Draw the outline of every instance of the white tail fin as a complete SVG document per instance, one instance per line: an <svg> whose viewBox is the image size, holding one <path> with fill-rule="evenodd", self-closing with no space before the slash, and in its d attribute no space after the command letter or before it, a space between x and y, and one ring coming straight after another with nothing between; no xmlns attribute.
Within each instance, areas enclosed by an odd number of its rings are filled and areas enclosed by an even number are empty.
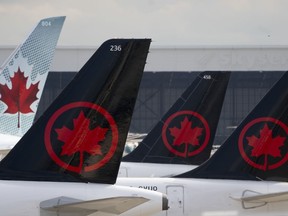
<svg viewBox="0 0 288 216"><path fill-rule="evenodd" d="M57 42L65 19L65 17L54 17L40 20L39 22L23 43L19 45L1 67L0 78L0 133L21 136L31 127L44 86L54 53Z"/></svg>

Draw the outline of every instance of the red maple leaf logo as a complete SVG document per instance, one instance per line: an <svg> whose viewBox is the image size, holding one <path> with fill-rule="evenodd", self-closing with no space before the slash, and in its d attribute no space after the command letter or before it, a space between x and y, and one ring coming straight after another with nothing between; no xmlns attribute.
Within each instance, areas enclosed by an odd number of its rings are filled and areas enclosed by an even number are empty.
<svg viewBox="0 0 288 216"><path fill-rule="evenodd" d="M70 156L77 152L80 152L80 167L82 167L83 161L83 155L85 151L91 155L102 155L100 143L102 141L105 139L106 132L108 131L108 128L102 128L98 126L90 131L89 127L90 123L90 119L85 117L83 112L81 111L79 115L76 119L73 119L73 124L74 128L72 130L64 126L59 129L55 129L58 136L58 140L64 142L64 144L62 147L61 155L66 155Z"/></svg>
<svg viewBox="0 0 288 216"><path fill-rule="evenodd" d="M202 134L203 128L197 127L192 128L192 122L189 121L187 117L185 117L185 119L179 124L181 124L180 128L175 127L171 128L169 128L171 134L174 138L173 145L178 146L182 144L186 144L187 145L189 144L195 146L199 146L199 136L203 135Z"/></svg>
<svg viewBox="0 0 288 216"><path fill-rule="evenodd" d="M35 84L31 84L29 88L27 90L26 86L28 77L25 77L23 72L18 67L18 71L14 73L14 77L11 77L12 90L11 88L10 90L6 84L4 85L0 84L0 88L1 100L8 106L7 110L3 113L7 113L14 114L18 113L18 127L20 127L19 116L20 118L20 113L25 114L33 112L33 111L30 107L32 103L38 99L37 96L36 96L39 90L38 86L39 82Z"/></svg>
<svg viewBox="0 0 288 216"><path fill-rule="evenodd" d="M252 146L253 148L251 155L253 157L258 157L262 155L267 156L269 155L273 157L281 157L280 147L283 146L286 139L285 137L277 136L273 138L272 135L272 130L270 129L269 128L267 124L265 124L263 129L260 130L260 136L259 138L253 135L245 138L248 140L248 145Z"/></svg>

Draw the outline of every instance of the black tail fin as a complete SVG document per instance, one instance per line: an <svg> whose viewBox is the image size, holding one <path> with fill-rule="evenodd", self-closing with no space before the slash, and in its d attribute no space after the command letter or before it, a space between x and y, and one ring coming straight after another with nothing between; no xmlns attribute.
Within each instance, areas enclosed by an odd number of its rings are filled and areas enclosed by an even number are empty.
<svg viewBox="0 0 288 216"><path fill-rule="evenodd" d="M77 181L107 183L115 183L129 127L132 114L151 40L147 39L114 39L106 42L101 46L84 66L72 81L39 119L10 152L0 163L0 178L15 180L60 181Z"/></svg>
<svg viewBox="0 0 288 216"><path fill-rule="evenodd" d="M288 181L288 174L287 170L288 166L287 160L288 156L288 71L283 76L271 89L254 109L245 119L232 134L208 161L195 169L179 176L180 177L210 178L217 179L236 179Z"/></svg>
<svg viewBox="0 0 288 216"><path fill-rule="evenodd" d="M164 163L189 164L197 165L202 163L210 157L211 150L218 122L230 75L230 72L204 72L199 75L158 123L149 133L144 140L140 143L136 149L122 159L122 161L133 162Z"/></svg>

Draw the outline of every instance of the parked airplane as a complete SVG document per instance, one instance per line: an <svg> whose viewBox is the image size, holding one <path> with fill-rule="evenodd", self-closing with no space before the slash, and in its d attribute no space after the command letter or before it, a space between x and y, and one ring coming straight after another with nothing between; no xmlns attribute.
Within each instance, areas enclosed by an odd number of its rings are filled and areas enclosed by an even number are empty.
<svg viewBox="0 0 288 216"><path fill-rule="evenodd" d="M139 87L150 44L151 39L114 39L106 42L99 48L71 82L0 163L0 185L1 191L0 204L1 214L6 215L28 216L45 215L71 216L98 215L147 215L167 209L167 198L161 193L153 192L141 189L112 185L115 183Z"/></svg>
<svg viewBox="0 0 288 216"><path fill-rule="evenodd" d="M65 18L64 15L60 17L53 17L40 20L29 36L17 47L1 67L0 76L0 137L2 134L13 135L22 136L32 125L36 112L37 108L44 86L54 53L55 49ZM8 143L3 145L5 148L8 144L9 149L16 144L15 140L16 138L12 136L11 140L5 136L5 139ZM0 149L3 149L2 142L4 139L1 138Z"/></svg>
<svg viewBox="0 0 288 216"><path fill-rule="evenodd" d="M172 176L186 172L201 164L209 158L214 140L215 135L230 75L230 72L202 72L191 84L157 124L148 134L135 150L123 157L118 176L123 177L167 177Z"/></svg>
<svg viewBox="0 0 288 216"><path fill-rule="evenodd" d="M277 82L261 101L217 151L211 158L197 168L173 178L120 178L117 182L118 185L125 185L134 186L167 193L169 201L169 211L157 215L194 215L202 215L217 216L221 215L230 216L264 215L279 216L287 215L288 209L288 171L287 173L288 165L287 161L288 156L288 73L287 71L282 78Z"/></svg>

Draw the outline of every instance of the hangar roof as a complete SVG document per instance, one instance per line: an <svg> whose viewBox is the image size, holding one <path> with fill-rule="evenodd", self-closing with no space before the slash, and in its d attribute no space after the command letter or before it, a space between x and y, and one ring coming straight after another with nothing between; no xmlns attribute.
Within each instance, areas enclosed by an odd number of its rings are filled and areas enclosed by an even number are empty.
<svg viewBox="0 0 288 216"><path fill-rule="evenodd" d="M288 68L288 46L219 46L169 47L154 47L152 46L149 53L146 66L144 71L153 71L157 72L166 71L205 71L210 70L214 71L218 70L227 71L231 70L234 71L286 71ZM51 67L51 71L78 71L98 47L60 47L62 46L56 48L54 59ZM0 63L2 64L15 48L15 46L0 46Z"/></svg>

